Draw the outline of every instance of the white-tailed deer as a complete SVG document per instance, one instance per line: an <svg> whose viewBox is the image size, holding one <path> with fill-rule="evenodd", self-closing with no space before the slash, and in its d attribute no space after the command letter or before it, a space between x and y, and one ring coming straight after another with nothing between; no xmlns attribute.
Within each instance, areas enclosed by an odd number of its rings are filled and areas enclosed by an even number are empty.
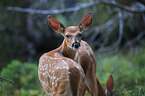
<svg viewBox="0 0 145 96"><path fill-rule="evenodd" d="M91 95L92 96L98 96L98 87L96 77L96 63L95 58L93 52L91 48L85 41L81 40L81 37L82 33L90 27L92 22L92 12L89 12L82 20L78 25L79 26L74 26L66 27L62 24L53 18L49 16L48 17L51 28L56 32L60 33L64 36L64 40L61 46L60 47L41 56L39 62L39 66L38 73L40 81L47 94L50 93L54 96L84 96L86 90L88 90Z"/></svg>
<svg viewBox="0 0 145 96"><path fill-rule="evenodd" d="M112 75L111 74L107 82L107 88L105 94L107 96L114 96L113 92L114 84Z"/></svg>

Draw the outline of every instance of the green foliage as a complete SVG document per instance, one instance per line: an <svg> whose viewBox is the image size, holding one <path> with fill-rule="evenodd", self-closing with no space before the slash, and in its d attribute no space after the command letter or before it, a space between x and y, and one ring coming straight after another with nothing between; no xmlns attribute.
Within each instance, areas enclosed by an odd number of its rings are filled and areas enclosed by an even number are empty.
<svg viewBox="0 0 145 96"><path fill-rule="evenodd" d="M145 82L144 84L145 76L145 65L144 67L145 61L144 59L145 55L145 49L141 48L143 49L139 49L137 52L133 52L129 55L125 55L123 54L114 56L114 55L109 56L105 57L106 56L101 57L97 57L97 74L99 79L103 85L104 86L106 86L107 81L110 74L112 74L114 78L114 92L116 96L144 96L145 94ZM11 83L6 81L2 81L2 96L40 96L45 95L45 91L44 90L40 84L37 74L37 67L35 64L23 63L20 62L15 60L16 61L13 61L5 68L1 71L1 76L2 76L15 82L15 84L11 84ZM87 92L85 96L91 96Z"/></svg>
<svg viewBox="0 0 145 96"><path fill-rule="evenodd" d="M125 56L111 56L100 58L99 56L97 59L98 64L97 67L97 74L99 79L104 86L106 86L107 81L110 74L112 74L114 78L115 86L115 92L117 95L118 96L141 96L145 95L145 82L144 84L145 76L145 66L137 66L139 65L143 65L145 64L145 60L144 57L145 51L144 49L140 49L139 54L132 53L131 57Z"/></svg>
<svg viewBox="0 0 145 96"><path fill-rule="evenodd" d="M131 54L131 58L129 59L132 59L133 62L137 64L139 64L140 67L145 67L145 49L143 48L139 50L136 50L138 51Z"/></svg>
<svg viewBox="0 0 145 96"><path fill-rule="evenodd" d="M36 65L27 63L22 63L18 61L14 60L16 61L12 61L9 65L8 63L8 66L1 71L1 76L2 76L11 80L15 82L15 84L11 84L11 83L6 81L4 82L3 80L2 85L2 95L5 96L28 96L29 93L29 96L36 96L36 94L40 92L38 90L40 87L40 83L38 78L37 71L38 70Z"/></svg>

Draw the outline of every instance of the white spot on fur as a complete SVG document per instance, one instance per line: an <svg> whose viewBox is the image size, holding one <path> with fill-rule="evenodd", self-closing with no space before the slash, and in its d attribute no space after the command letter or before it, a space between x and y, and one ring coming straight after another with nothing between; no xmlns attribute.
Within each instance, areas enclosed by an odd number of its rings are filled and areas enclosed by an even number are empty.
<svg viewBox="0 0 145 96"><path fill-rule="evenodd" d="M54 85L54 82L51 84Z"/></svg>
<svg viewBox="0 0 145 96"><path fill-rule="evenodd" d="M53 92L53 96L55 93L57 92Z"/></svg>

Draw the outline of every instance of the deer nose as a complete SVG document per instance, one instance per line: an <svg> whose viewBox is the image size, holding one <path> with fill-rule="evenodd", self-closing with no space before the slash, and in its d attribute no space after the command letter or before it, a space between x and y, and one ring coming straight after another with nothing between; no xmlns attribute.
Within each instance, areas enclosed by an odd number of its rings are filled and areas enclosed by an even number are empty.
<svg viewBox="0 0 145 96"><path fill-rule="evenodd" d="M77 48L81 47L80 46L80 43L78 42L76 42L72 44L72 47Z"/></svg>

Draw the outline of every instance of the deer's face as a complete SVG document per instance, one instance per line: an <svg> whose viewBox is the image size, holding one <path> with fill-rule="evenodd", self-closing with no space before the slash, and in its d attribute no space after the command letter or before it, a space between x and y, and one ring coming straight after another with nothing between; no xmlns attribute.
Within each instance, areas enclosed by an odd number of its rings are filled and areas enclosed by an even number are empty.
<svg viewBox="0 0 145 96"><path fill-rule="evenodd" d="M49 16L48 15L49 21L49 23L52 29L57 32L62 34L64 37L66 41L67 46L72 49L75 50L76 50L80 47L81 41L81 36L82 32L86 30L91 26L92 20L92 12L89 12L81 21L77 26L71 26L66 28L63 24L53 18Z"/></svg>
<svg viewBox="0 0 145 96"><path fill-rule="evenodd" d="M76 50L80 47L81 39L82 32L80 30L77 26L71 26L67 28L66 29L64 35L64 37L66 41L67 46L72 49L75 50Z"/></svg>
<svg viewBox="0 0 145 96"><path fill-rule="evenodd" d="M111 92L107 90L106 89L105 94L107 96L114 96L112 90Z"/></svg>
<svg viewBox="0 0 145 96"><path fill-rule="evenodd" d="M107 96L114 96L113 92L114 86L113 76L111 74L107 82L107 88L105 94Z"/></svg>

